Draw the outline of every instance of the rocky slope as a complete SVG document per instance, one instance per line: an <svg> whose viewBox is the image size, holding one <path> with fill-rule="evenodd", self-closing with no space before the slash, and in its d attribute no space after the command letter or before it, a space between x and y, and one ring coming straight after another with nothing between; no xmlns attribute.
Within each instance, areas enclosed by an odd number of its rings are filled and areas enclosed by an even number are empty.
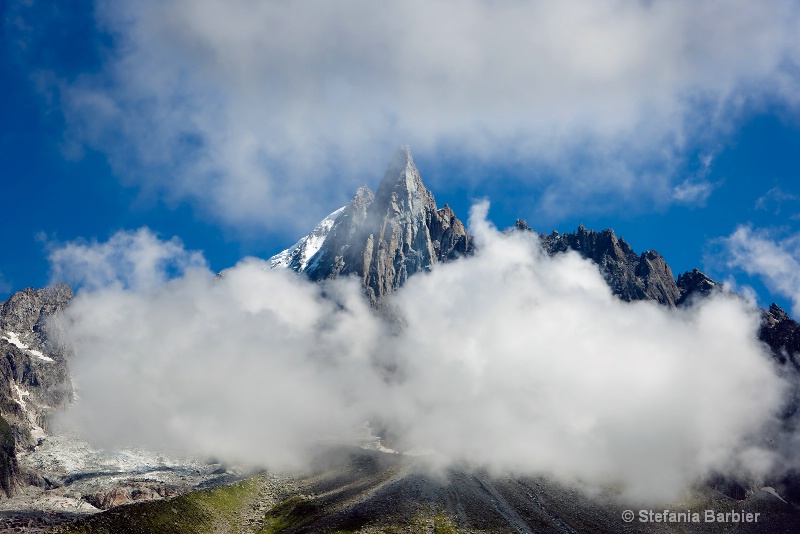
<svg viewBox="0 0 800 534"><path fill-rule="evenodd" d="M576 251L599 266L601 272L614 293L624 301L641 300L653 300L668 306L675 307L682 296L673 274L663 257L654 250L647 251L639 255L635 253L627 242L617 238L613 230L607 229L600 232L588 230L581 225L575 233L540 235L540 240L545 251L552 255L570 250ZM520 229L529 229L524 221L517 220L516 226Z"/></svg>
<svg viewBox="0 0 800 534"><path fill-rule="evenodd" d="M305 266L298 262L285 264L278 262L288 251L271 258L270 263L277 267L287 267L306 274L312 280L318 281L349 275L357 276L361 280L368 298L374 303L403 285L410 275L430 268L435 263L453 260L472 251L472 241L464 226L448 205L438 209L433 195L423 184L408 147L402 147L395 155L374 195L365 185L361 187L348 205L339 211L330 231L318 250Z"/></svg>
<svg viewBox="0 0 800 534"><path fill-rule="evenodd" d="M795 321L781 308L777 304L773 303L768 310L763 312L762 325L758 336L770 346L781 363L788 363L800 372L800 325Z"/></svg>
<svg viewBox="0 0 800 534"><path fill-rule="evenodd" d="M16 293L3 303L0 309L0 488L6 497L12 496L20 487L32 482L39 483L36 473L26 473L21 470L17 458L17 451L32 447L45 436L48 415L71 400L73 394L67 366L67 353L47 336L48 318L64 308L73 296L69 286L59 285L39 290L27 289Z"/></svg>

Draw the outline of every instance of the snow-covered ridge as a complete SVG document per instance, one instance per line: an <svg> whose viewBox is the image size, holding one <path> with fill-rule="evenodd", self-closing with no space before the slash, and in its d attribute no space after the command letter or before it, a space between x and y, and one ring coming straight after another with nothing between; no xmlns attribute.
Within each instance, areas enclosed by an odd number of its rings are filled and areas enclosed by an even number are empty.
<svg viewBox="0 0 800 534"><path fill-rule="evenodd" d="M290 268L300 272L304 271L308 265L309 261L321 247L328 235L339 215L344 211L345 207L342 207L333 212L321 221L312 231L309 235L303 237L299 240L291 247L277 254L269 259L269 264L272 269Z"/></svg>
<svg viewBox="0 0 800 534"><path fill-rule="evenodd" d="M11 344L31 355L41 360L49 362L55 361L38 350L31 349L21 341L18 334L9 330L4 335L0 336L0 339L6 340Z"/></svg>

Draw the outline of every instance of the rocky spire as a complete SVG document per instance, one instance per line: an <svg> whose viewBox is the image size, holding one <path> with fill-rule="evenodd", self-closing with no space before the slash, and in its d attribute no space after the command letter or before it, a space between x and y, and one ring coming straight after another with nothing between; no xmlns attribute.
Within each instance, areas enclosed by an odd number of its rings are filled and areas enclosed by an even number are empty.
<svg viewBox="0 0 800 534"><path fill-rule="evenodd" d="M395 154L374 196L366 187L362 186L334 224L329 235L315 256L311 259L305 273L313 280L329 279L351 274L359 277L370 300L375 302L399 287L414 273L429 269L435 263L452 259L472 251L472 244L463 224L448 206L438 209L433 195L424 185L407 146L403 146Z"/></svg>
<svg viewBox="0 0 800 534"><path fill-rule="evenodd" d="M376 193L377 206L386 207L397 213L403 212L408 219L426 209L435 209L435 201L433 196L423 183L414 162L408 146L402 146L395 154Z"/></svg>

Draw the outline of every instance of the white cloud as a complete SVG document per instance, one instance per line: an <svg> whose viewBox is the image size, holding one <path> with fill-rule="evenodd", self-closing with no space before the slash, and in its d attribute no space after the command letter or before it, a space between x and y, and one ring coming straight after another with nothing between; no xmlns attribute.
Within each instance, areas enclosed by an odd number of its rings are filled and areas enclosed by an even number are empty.
<svg viewBox="0 0 800 534"><path fill-rule="evenodd" d="M194 269L154 291L127 291L101 272L102 289L80 292L65 315L67 337L77 351L72 366L81 398L61 419L105 446L135 444L289 468L303 465L308 448L321 439L353 436L365 419L381 420L399 436L397 447L435 449L443 462L463 462L501 472L548 474L562 481L590 484L619 483L628 499L668 499L714 470L763 474L771 457L752 442L781 406L783 386L756 336L758 313L740 299L719 295L689 309L670 310L649 302L625 303L611 295L596 266L574 254L546 257L532 234L502 234L485 222L486 205L474 211L470 226L481 246L477 254L411 278L393 300L406 325L399 334L391 332L366 304L356 280L334 280L323 288L287 271L271 271L259 260L245 260L216 279L209 270Z"/></svg>
<svg viewBox="0 0 800 534"><path fill-rule="evenodd" d="M135 231L119 231L106 242L100 243L95 240L70 242L63 245L50 244L48 257L51 267L51 279L55 282L66 282L76 287L93 290L111 285L136 291L152 291L162 286L171 278L181 276L188 270L206 268L206 263L202 254L195 251L186 251L181 241L174 237L168 241L162 241L147 228L141 228Z"/></svg>
<svg viewBox="0 0 800 534"><path fill-rule="evenodd" d="M697 181L685 180L674 187L672 194L672 198L675 202L691 206L705 206L707 200L715 188L715 184L707 181Z"/></svg>
<svg viewBox="0 0 800 534"><path fill-rule="evenodd" d="M370 330L376 323L362 301L352 301L347 311L337 311L334 303L321 299L320 289L286 272L264 272L262 262L247 260L216 281L211 272L193 271L151 295L110 289L78 295L68 311L67 331L78 351L71 365L81 398L61 423L76 425L99 443L108 446L122 443L146 445L155 450L171 450L267 464L283 468L299 468L313 442L326 438L351 438L366 416L371 375L367 343L343 343L353 329L366 340L377 338Z"/></svg>
<svg viewBox="0 0 800 534"><path fill-rule="evenodd" d="M759 276L770 290L790 299L793 304L793 313L795 317L800 316L800 234L795 234L781 239L767 229L755 229L750 226L739 226L732 234L722 240L727 267L741 269L751 276Z"/></svg>
<svg viewBox="0 0 800 534"><path fill-rule="evenodd" d="M767 191L764 195L758 198L755 204L755 209L773 211L775 215L779 215L781 212L782 204L788 201L789 202L800 200L800 196L785 191L781 188L776 186Z"/></svg>
<svg viewBox="0 0 800 534"><path fill-rule="evenodd" d="M228 225L270 227L307 226L347 197L359 183L380 174L392 148L406 142L423 155L452 150L483 160L522 161L532 166L528 179L544 189L542 208L556 212L597 205L597 194L607 193L620 201L669 202L674 185L672 175L693 143L710 143L736 120L742 108L774 97L796 109L798 88L800 6L788 0L766 3L749 0L694 2L683 0L640 2L569 0L558 2L413 1L376 3L363 0L288 2L247 0L185 0L120 2L96 1L99 24L119 39L119 46L101 74L84 76L60 87L68 122L75 137L109 153L119 173L174 200L189 200Z"/></svg>

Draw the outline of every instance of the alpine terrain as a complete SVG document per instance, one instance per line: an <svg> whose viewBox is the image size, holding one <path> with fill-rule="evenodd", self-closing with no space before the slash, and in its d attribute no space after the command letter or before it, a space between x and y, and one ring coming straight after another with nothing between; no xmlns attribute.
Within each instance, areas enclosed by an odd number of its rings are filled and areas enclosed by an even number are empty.
<svg viewBox="0 0 800 534"><path fill-rule="evenodd" d="M50 428L47 417L79 396L69 376L70 349L59 344L59 315L73 297L70 288L62 285L18 292L2 305L0 313L0 492L0 525L17 532L53 528L60 532L231 532L296 533L393 532L466 533L739 532L800 532L800 474L789 469L764 480L737 479L723 472L697 485L688 499L668 505L670 509L702 514L706 510L760 513L759 522L714 523L623 522L625 505L617 500L614 488L592 493L542 477L503 475L468 466L448 467L443 474L430 471L414 451L395 450L391 433L368 429L361 441L320 450L316 462L302 473L247 472L214 460L171 459L144 451L98 451L74 437L57 435ZM375 193L363 185L348 204L330 214L295 245L267 260L271 269L288 269L316 282L347 276L357 278L369 303L380 311L390 304L393 293L415 275L476 253L475 241L449 206L438 207L432 193L424 185L407 146L395 154ZM572 250L595 264L614 294L624 301L653 301L664 307L678 309L725 289L697 269L675 276L664 258L654 250L637 253L611 230L593 231L581 226L573 233L538 235L543 250L552 257ZM769 347L775 365L791 384L781 422L784 429L796 429L800 404L800 325L775 304L761 312L760 340ZM779 431L764 439L774 447L788 447ZM506 232L534 232L524 221L519 220Z"/></svg>

